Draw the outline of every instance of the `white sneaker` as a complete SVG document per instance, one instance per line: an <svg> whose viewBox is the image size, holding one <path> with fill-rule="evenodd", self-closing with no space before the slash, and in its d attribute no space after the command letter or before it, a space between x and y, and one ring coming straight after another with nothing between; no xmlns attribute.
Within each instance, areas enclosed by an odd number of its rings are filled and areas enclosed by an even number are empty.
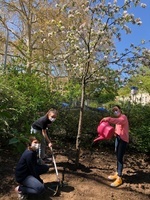
<svg viewBox="0 0 150 200"><path fill-rule="evenodd" d="M18 190L19 188L19 187L18 185L15 189L15 191L17 194L19 200L27 200L27 197L29 196L22 194L22 192Z"/></svg>
<svg viewBox="0 0 150 200"><path fill-rule="evenodd" d="M27 195L22 194L22 192L20 193L18 193L18 199L21 200L27 200Z"/></svg>

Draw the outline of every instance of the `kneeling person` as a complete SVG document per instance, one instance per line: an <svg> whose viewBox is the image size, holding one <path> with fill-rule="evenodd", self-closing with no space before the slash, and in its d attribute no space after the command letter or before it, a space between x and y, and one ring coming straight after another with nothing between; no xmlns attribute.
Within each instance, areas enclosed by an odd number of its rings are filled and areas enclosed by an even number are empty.
<svg viewBox="0 0 150 200"><path fill-rule="evenodd" d="M15 174L16 181L20 184L15 189L15 190L17 193L19 198L21 199L25 199L28 194L41 194L43 193L45 189L44 186L43 181L40 177L41 174L45 173L49 170L49 166L47 165L39 165L37 162L37 153L39 146L39 141L35 138L37 137L30 137L29 139L29 143L27 148L23 153L16 167Z"/></svg>

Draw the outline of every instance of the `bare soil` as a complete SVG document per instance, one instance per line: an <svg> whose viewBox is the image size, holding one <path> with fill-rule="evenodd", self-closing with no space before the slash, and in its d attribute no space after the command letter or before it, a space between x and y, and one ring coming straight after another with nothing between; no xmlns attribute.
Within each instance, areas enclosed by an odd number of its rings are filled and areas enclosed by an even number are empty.
<svg viewBox="0 0 150 200"><path fill-rule="evenodd" d="M73 160L71 160L74 156L74 151L69 149L63 152L59 150L55 150L56 161L60 179L61 183L58 194L54 197L52 191L46 190L45 194L38 196L29 196L29 200L33 200L34 199L39 200L43 199L44 200L150 200L150 156L143 154L126 154L125 156L123 176L123 184L117 188L110 187L111 182L106 178L113 172L115 172L116 166L116 158L114 152L103 152L99 150L92 153L88 151L82 151L82 153L78 170L75 170L75 166ZM17 195L14 191L14 189L17 185L14 178L14 170L19 157L17 156L12 156L11 152L5 152L0 157L0 200L13 200L17 199ZM49 172L41 176L46 186L51 186L55 182L57 182L57 179L53 163L51 163Z"/></svg>

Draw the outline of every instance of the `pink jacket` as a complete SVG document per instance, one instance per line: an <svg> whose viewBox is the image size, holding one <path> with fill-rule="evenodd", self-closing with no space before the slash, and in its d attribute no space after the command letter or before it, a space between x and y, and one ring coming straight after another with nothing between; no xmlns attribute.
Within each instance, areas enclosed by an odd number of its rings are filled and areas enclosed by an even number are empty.
<svg viewBox="0 0 150 200"><path fill-rule="evenodd" d="M126 116L127 115L121 114L121 116L117 118L107 117L104 119L110 123L117 125L115 127L115 133L120 136L120 138L124 141L128 143L129 141L129 125L128 120Z"/></svg>

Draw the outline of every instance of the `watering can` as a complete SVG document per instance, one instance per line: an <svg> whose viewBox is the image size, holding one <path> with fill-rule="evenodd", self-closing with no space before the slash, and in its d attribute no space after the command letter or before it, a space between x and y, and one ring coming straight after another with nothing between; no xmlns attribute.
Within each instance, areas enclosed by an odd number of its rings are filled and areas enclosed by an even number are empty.
<svg viewBox="0 0 150 200"><path fill-rule="evenodd" d="M100 140L108 140L112 138L114 134L114 127L113 127L107 122L102 122L98 125L97 129L98 137L94 139L93 143L94 142L96 142Z"/></svg>

